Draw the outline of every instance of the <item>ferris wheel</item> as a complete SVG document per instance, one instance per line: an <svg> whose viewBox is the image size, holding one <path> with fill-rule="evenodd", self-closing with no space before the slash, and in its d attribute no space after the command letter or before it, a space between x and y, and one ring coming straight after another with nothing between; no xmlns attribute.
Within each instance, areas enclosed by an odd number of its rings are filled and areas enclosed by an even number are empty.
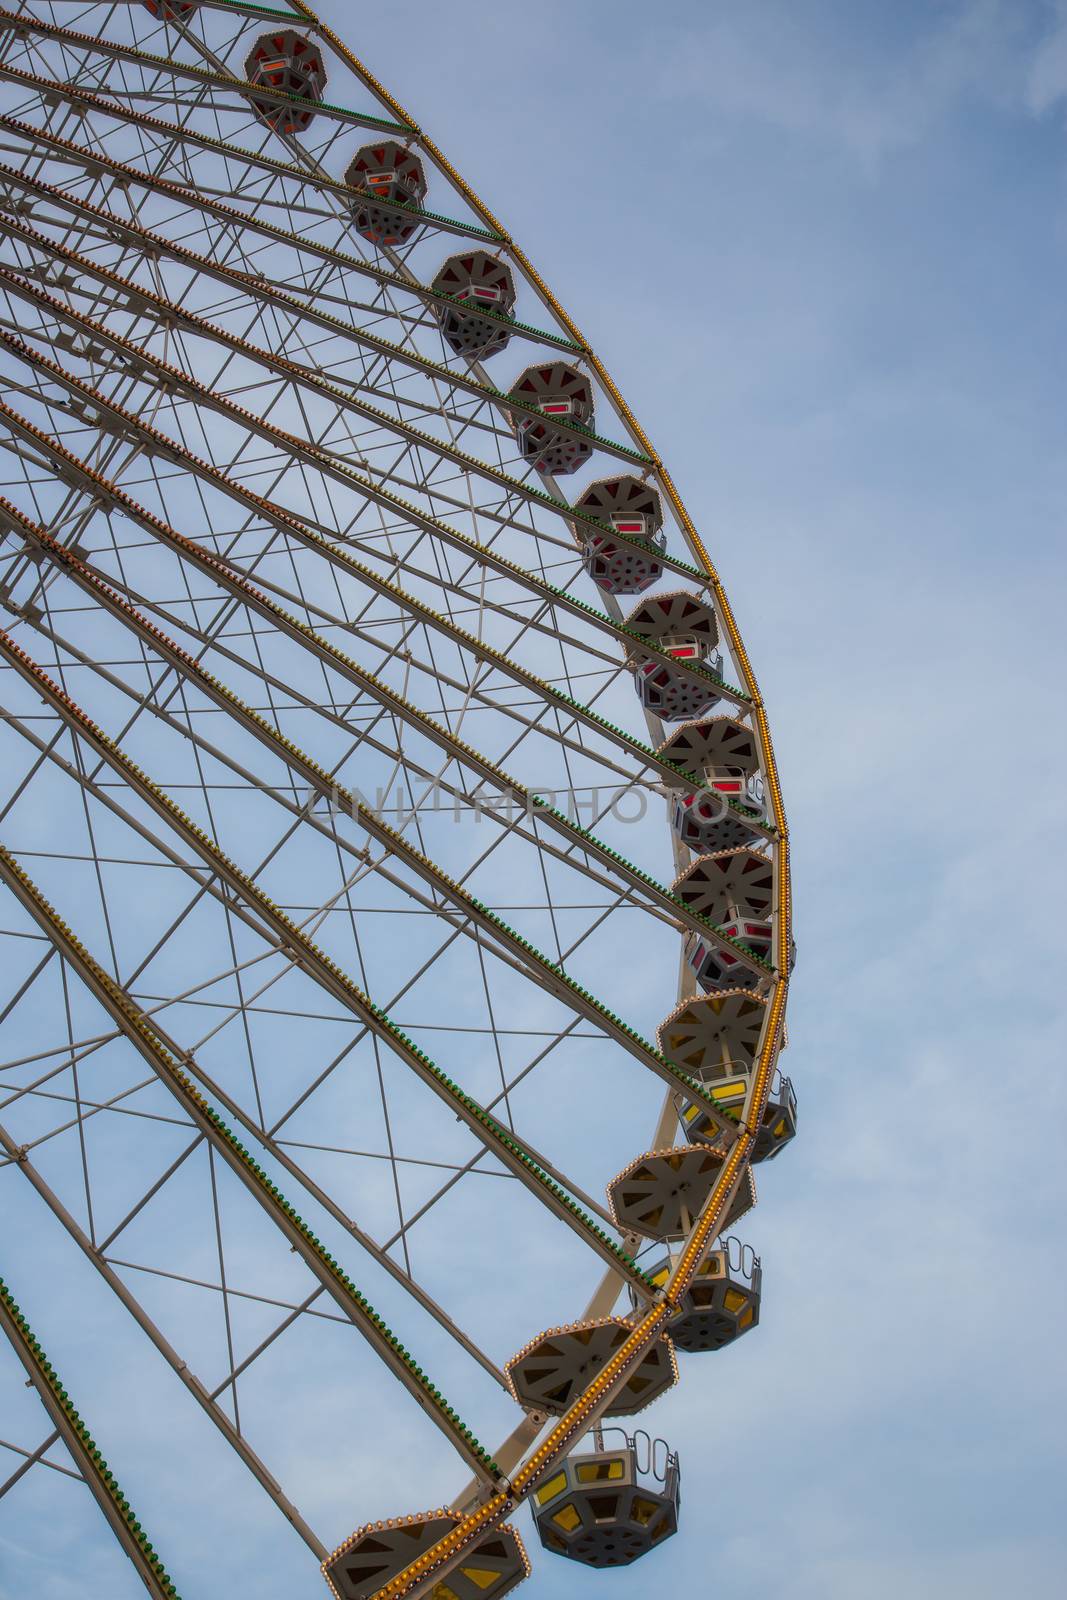
<svg viewBox="0 0 1067 1600"><path fill-rule="evenodd" d="M775 1158L796 1132L796 1096L778 1067L793 954L786 821L764 705L726 595L670 475L602 364L510 234L372 72L302 2L13 0L0 13L0 921L0 1183L19 1253L0 1262L0 1324L46 1415L36 1438L3 1442L0 1526L32 1474L80 1478L152 1596L176 1596L184 1552L125 1495L91 1385L64 1385L56 1347L71 1319L49 1276L26 1267L63 1243L203 1432L231 1454L278 1528L342 1600L498 1600L529 1572L526 1545L589 1567L626 1566L680 1531L680 1461L648 1409L680 1380L698 1389L760 1317L761 1265L743 1236L757 1165Z"/></svg>

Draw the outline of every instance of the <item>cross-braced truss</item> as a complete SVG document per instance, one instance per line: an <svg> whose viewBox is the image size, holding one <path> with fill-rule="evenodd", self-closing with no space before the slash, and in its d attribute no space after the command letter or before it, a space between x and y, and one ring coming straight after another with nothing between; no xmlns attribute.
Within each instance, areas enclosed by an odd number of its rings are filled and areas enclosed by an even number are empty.
<svg viewBox="0 0 1067 1600"><path fill-rule="evenodd" d="M25 2L0 10L0 932L0 1185L27 1238L58 1233L125 1309L129 1338L150 1343L342 1594L419 1594L461 1563L651 1369L724 1221L749 1204L749 1159L777 1146L768 1118L791 954L786 828L762 702L725 595L668 474L600 363L515 244L427 137L305 5ZM81 1447L14 1308L5 1325L50 1414L37 1441L13 1442L0 1499L41 1471L85 1477L150 1592L175 1592L92 1451ZM710 853L741 840L773 882L759 930L734 903L708 916L674 888L701 838ZM351 1524L452 1500L454 1514L365 1582L327 1557ZM509 1361L544 1329L578 1323L606 1352L560 1388L524 1391ZM662 747L680 719L713 716L753 753L734 784ZM746 995L747 1072L708 1071L704 989ZM642 1213L682 1217L671 1236L621 1220L617 1183L648 1148ZM311 1374L337 1399L336 1424L279 1402ZM347 1490L342 1502L284 1480L280 1462L311 1461ZM367 1458L366 1434L394 1426L405 1440L403 1471ZM679 1006L703 1066L656 1029ZM684 1113L713 1155L682 1164ZM493 1598L523 1574L505 1556L484 1583ZM681 1168L704 1175L678 1200Z"/></svg>

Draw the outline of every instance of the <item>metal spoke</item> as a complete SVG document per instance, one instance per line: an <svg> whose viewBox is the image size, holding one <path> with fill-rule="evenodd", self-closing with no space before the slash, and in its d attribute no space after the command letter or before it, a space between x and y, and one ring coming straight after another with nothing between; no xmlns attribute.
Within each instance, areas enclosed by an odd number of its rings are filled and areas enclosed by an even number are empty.
<svg viewBox="0 0 1067 1600"><path fill-rule="evenodd" d="M57 1231L129 1311L129 1337L151 1345L322 1567L336 1597L322 1483L352 1477L356 1507L367 1450L339 1429L298 1442L300 1384L357 1394L406 1409L410 1474L435 1447L455 1469L456 1527L411 1566L383 1564L366 1600L404 1600L433 1591L590 1432L667 1339L767 1130L792 954L788 835L763 700L719 577L665 467L603 365L506 229L372 73L302 2L22 0L0 8L0 735L3 925L0 1170L33 1245ZM174 1594L100 1456L68 1414L55 1376L2 1289L4 1326L54 1425L36 1450L0 1441L17 1458L0 1500L38 1465L84 1480L151 1593ZM719 971L750 997L742 1104L726 1107L660 1024L675 998L698 1016ZM634 1232L611 1179L647 1146L689 1160L692 1115L718 1164L697 1202L673 1201L686 1236ZM542 1327L617 1325L619 1348L551 1417L504 1362ZM686 752L682 729L712 718L747 750L744 801ZM309 1508L305 1521L252 1445L289 1427ZM726 838L762 890L726 900L706 862ZM656 524L590 511L631 479ZM408 1343L463 1387L470 1426L422 1372ZM695 793L724 797L704 836L688 820ZM699 649L662 619L694 605ZM331 1251L354 1259L395 1334ZM191 1374L178 1346L197 1350L205 1380ZM253 1556L272 1562L269 1529Z"/></svg>

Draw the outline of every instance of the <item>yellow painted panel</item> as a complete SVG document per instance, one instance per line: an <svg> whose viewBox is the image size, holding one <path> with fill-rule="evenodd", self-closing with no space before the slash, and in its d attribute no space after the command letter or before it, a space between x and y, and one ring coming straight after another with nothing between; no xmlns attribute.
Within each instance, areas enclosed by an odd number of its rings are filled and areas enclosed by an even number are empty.
<svg viewBox="0 0 1067 1600"><path fill-rule="evenodd" d="M640 1496L635 1496L632 1507L631 1516L640 1526L647 1526L660 1507L657 1503Z"/></svg>
<svg viewBox="0 0 1067 1600"><path fill-rule="evenodd" d="M460 1571L481 1589L485 1590L492 1586L501 1576L500 1572L471 1566L461 1566Z"/></svg>
<svg viewBox="0 0 1067 1600"><path fill-rule="evenodd" d="M728 1103L738 1100L743 1100L747 1091L747 1080L732 1080L711 1086L712 1095L716 1100Z"/></svg>
<svg viewBox="0 0 1067 1600"><path fill-rule="evenodd" d="M539 1505L543 1505L556 1496L566 1485L567 1481L566 1474L562 1472L557 1474L536 1490L535 1499Z"/></svg>
<svg viewBox="0 0 1067 1600"><path fill-rule="evenodd" d="M576 1469L577 1480L582 1483L610 1481L621 1480L624 1476L625 1466L623 1460L617 1458L609 1461L579 1463Z"/></svg>
<svg viewBox="0 0 1067 1600"><path fill-rule="evenodd" d="M551 1520L557 1524L567 1532L572 1532L581 1522L580 1516L573 1505L569 1504L561 1508L558 1512L554 1514Z"/></svg>

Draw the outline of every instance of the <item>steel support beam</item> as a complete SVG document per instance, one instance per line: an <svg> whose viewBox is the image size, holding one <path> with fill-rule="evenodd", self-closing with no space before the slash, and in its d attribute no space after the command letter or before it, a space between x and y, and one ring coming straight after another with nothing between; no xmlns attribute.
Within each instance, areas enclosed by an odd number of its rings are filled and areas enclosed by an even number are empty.
<svg viewBox="0 0 1067 1600"><path fill-rule="evenodd" d="M224 1410L211 1399L207 1388L168 1341L118 1275L95 1247L87 1235L7 1129L0 1126L0 1145L86 1258L135 1320L140 1328L278 1508L319 1560L323 1559L327 1549L284 1493L276 1480L227 1416Z"/></svg>
<svg viewBox="0 0 1067 1600"><path fill-rule="evenodd" d="M57 948L181 1106L195 1126L252 1195L327 1292L388 1367L476 1473L490 1482L497 1474L491 1459L362 1295L267 1176L239 1142L195 1084L187 1066L182 1066L161 1040L159 1028L81 944L10 852L0 845L0 877Z"/></svg>
<svg viewBox="0 0 1067 1600"><path fill-rule="evenodd" d="M62 1439L116 1539L153 1600L177 1600L176 1590L146 1537L55 1372L5 1284L0 1279L0 1324L52 1423L56 1433Z"/></svg>
<svg viewBox="0 0 1067 1600"><path fill-rule="evenodd" d="M361 693L366 694L414 728L494 790L516 801L527 813L568 838L573 847L582 850L690 931L697 931L762 977L770 970L759 959L619 855L515 781L492 762L452 734L303 623L289 615L227 563L169 527L112 484L100 478L94 470L0 401L0 422L6 422L19 436L38 446L56 469L76 473L90 496L100 495L211 577L220 586L336 670Z"/></svg>
<svg viewBox="0 0 1067 1600"><path fill-rule="evenodd" d="M510 926L440 869L399 831L390 826L300 749L211 675L196 660L142 616L85 563L56 542L41 527L23 523L24 531L76 584L215 705L231 716L306 784L326 797L335 796L343 812L389 853L453 906L491 941L501 944L526 976L577 1015L595 1024L605 1035L676 1091L699 1102L728 1140L736 1136L737 1127L700 1082L677 1068L646 1040L572 980Z"/></svg>
<svg viewBox="0 0 1067 1600"><path fill-rule="evenodd" d="M611 1265L619 1267L642 1296L650 1293L649 1279L534 1160L522 1143L429 1060L367 995L289 918L155 785L1 629L0 654L39 692L72 730L135 791L263 926L264 935L347 1010L420 1078L525 1187ZM372 1324L368 1337L394 1370L398 1367L390 1342L381 1338ZM362 1327L367 1320L361 1312L356 1324Z"/></svg>

